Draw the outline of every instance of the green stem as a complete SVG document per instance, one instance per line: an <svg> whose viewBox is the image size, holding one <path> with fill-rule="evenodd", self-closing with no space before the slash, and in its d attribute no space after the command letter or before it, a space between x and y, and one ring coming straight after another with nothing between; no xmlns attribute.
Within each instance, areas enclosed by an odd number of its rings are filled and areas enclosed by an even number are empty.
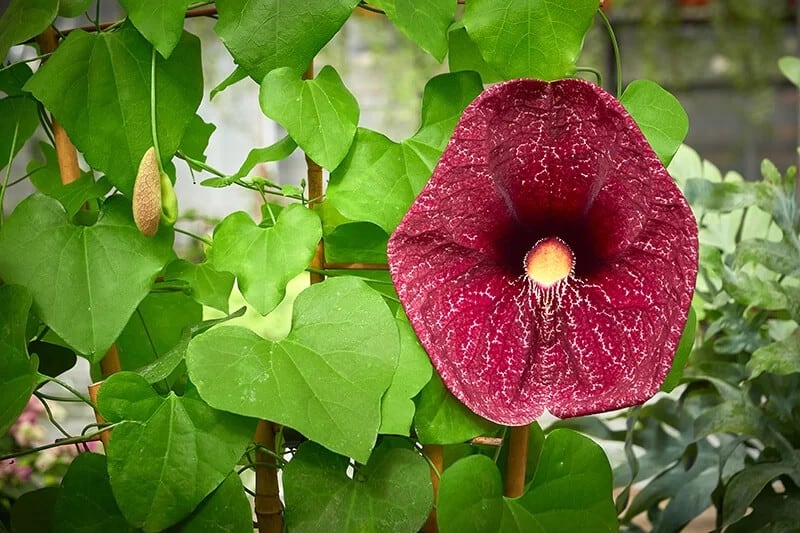
<svg viewBox="0 0 800 533"><path fill-rule="evenodd" d="M173 230L177 233L181 233L204 243L207 245L212 245L212 241L204 237L182 229L173 226Z"/></svg>
<svg viewBox="0 0 800 533"><path fill-rule="evenodd" d="M618 43L612 26L608 18L602 10L597 10L605 26L610 38L615 59L616 75L616 97L619 98L622 93L622 68L621 57Z"/></svg>
<svg viewBox="0 0 800 533"><path fill-rule="evenodd" d="M46 400L45 400L38 391L33 393L43 406L46 412L47 416L49 420L65 437L70 438L72 437L58 422L55 418Z"/></svg>
<svg viewBox="0 0 800 533"><path fill-rule="evenodd" d="M596 77L597 83L598 86L602 87L603 82L602 75L599 70L591 67L576 67L576 72L588 72L592 74Z"/></svg>
<svg viewBox="0 0 800 533"><path fill-rule="evenodd" d="M311 273L319 274L328 277L337 277L346 276L372 283L378 284L393 285L391 281L375 279L363 276L356 276L349 273L336 270L319 269L312 267L307 267L306 270Z"/></svg>
<svg viewBox="0 0 800 533"><path fill-rule="evenodd" d="M41 54L31 58L25 59L20 60L14 63L0 67L0 73L11 68L18 64L22 64L37 61L49 57L53 52Z"/></svg>
<svg viewBox="0 0 800 533"><path fill-rule="evenodd" d="M154 150L160 171L163 171L160 148L158 142L156 116L156 50L153 46L151 53L151 85L150 90L151 124L151 133Z"/></svg>
<svg viewBox="0 0 800 533"><path fill-rule="evenodd" d="M27 179L32 175L39 171L40 171L47 167L41 166L43 167L38 167L27 173L21 177L9 183L8 183L7 187L11 187Z"/></svg>
<svg viewBox="0 0 800 533"><path fill-rule="evenodd" d="M89 398L78 391L72 387L68 384L54 377L47 377L46 382L51 382L55 383L74 395L77 398L84 403L90 406L93 410L97 411L97 406Z"/></svg>
<svg viewBox="0 0 800 533"><path fill-rule="evenodd" d="M228 176L220 171L212 167L201 161L192 158L186 155L186 154L179 150L176 154L179 158L193 165L218 177L223 178L227 178Z"/></svg>
<svg viewBox="0 0 800 533"><path fill-rule="evenodd" d="M97 437L103 433L125 422L124 421L104 426L100 431L85 435L59 439L51 443L34 448L23 450L0 456L0 461L3 461L26 455L40 452L49 449L71 444L78 444L93 441Z"/></svg>
<svg viewBox="0 0 800 533"><path fill-rule="evenodd" d="M54 401L61 402L82 403L82 400L72 397L67 397L55 396L45 393L38 391L37 390L34 394L39 398Z"/></svg>
<svg viewBox="0 0 800 533"><path fill-rule="evenodd" d="M17 121L15 127L11 145L11 149L9 155L8 162L6 166L6 172L3 184L0 188L0 227L1 229L4 221L4 209L3 207L5 192L8 186L8 183L10 176L14 153L15 153L19 125L19 121Z"/></svg>

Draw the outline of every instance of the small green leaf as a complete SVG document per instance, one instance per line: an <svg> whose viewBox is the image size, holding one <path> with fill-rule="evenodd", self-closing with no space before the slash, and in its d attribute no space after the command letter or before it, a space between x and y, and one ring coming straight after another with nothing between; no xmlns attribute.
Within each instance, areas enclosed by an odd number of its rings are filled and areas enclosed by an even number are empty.
<svg viewBox="0 0 800 533"><path fill-rule="evenodd" d="M260 93L260 106L265 115L281 124L309 157L321 166L329 170L336 168L348 152L354 136L359 117L359 109L357 101L344 85L339 75L333 67L325 66L313 80L303 80L289 67L272 70L262 81Z"/></svg>
<svg viewBox="0 0 800 533"><path fill-rule="evenodd" d="M450 72L470 70L478 72L481 78L484 83L491 83L502 81L502 76L495 71L481 56L477 47L471 39L462 24L457 27L453 27L448 34L449 49L448 62Z"/></svg>
<svg viewBox="0 0 800 533"><path fill-rule="evenodd" d="M194 325L202 320L202 306L182 292L166 292L164 293L151 293L142 301L117 339L116 345L122 370L133 370L153 362L164 355L180 342L183 329Z"/></svg>
<svg viewBox="0 0 800 533"><path fill-rule="evenodd" d="M230 272L218 271L206 262L198 264L194 264L184 260L176 260L168 265L164 274L164 280L184 280L189 284L193 298L200 303L218 309L224 313L228 312L230 294L233 287L234 277Z"/></svg>
<svg viewBox="0 0 800 533"><path fill-rule="evenodd" d="M31 297L23 287L12 285L1 285L0 290L0 323L0 434L4 434L24 409L38 381L37 372L37 359L28 357L26 346L26 327L30 308L32 304Z"/></svg>
<svg viewBox="0 0 800 533"><path fill-rule="evenodd" d="M0 58L5 58L12 46L26 41L42 33L55 19L58 13L59 0L12 0L0 19Z"/></svg>
<svg viewBox="0 0 800 533"><path fill-rule="evenodd" d="M61 483L61 487L54 507L53 533L73 533L78 531L84 533L104 533L112 531L121 533L139 531L126 521L114 498L108 477L106 456L92 453L82 453L74 459Z"/></svg>
<svg viewBox="0 0 800 533"><path fill-rule="evenodd" d="M189 346L186 361L191 379L204 399L216 408L269 420L295 428L309 438L335 451L365 463L375 442L380 424L380 401L391 382L398 356L398 333L394 318L380 296L361 281L350 278L333 278L308 288L297 297L293 310L292 329L286 338L277 342L268 341L241 327L227 326L216 328L194 338Z"/></svg>
<svg viewBox="0 0 800 533"><path fill-rule="evenodd" d="M42 375L52 377L56 377L74 367L77 361L77 356L71 349L55 344L38 340L36 340L28 344L28 352L37 356L39 360L39 365L38 372Z"/></svg>
<svg viewBox="0 0 800 533"><path fill-rule="evenodd" d="M679 385L686 364L694 346L697 323L697 317L693 307L690 306L688 316L669 372L661 386L660 391L669 392Z"/></svg>
<svg viewBox="0 0 800 533"><path fill-rule="evenodd" d="M33 72L27 63L16 63L5 67L0 72L0 92L6 93L6 96L20 96L24 95L23 86L33 74Z"/></svg>
<svg viewBox="0 0 800 533"><path fill-rule="evenodd" d="M800 372L800 328L796 328L789 337L781 341L771 343L754 351L746 366L751 373L751 379L755 378L763 373L769 373L779 375L785 375Z"/></svg>
<svg viewBox="0 0 800 533"><path fill-rule="evenodd" d="M252 512L249 500L239 477L235 473L231 473L215 491L203 501L187 521L181 524L180 533L204 533L216 531L230 533L253 533L253 525Z"/></svg>
<svg viewBox="0 0 800 533"><path fill-rule="evenodd" d="M152 144L150 104L150 80L152 47L129 23L117 31L90 34L82 31L72 31L58 49L24 86L54 114L92 167L106 173L108 179L124 193L130 195L142 155ZM202 97L203 89L199 39L184 31L180 41L168 60L156 57L157 134L163 163L167 161L179 147L186 128L192 120Z"/></svg>
<svg viewBox="0 0 800 533"><path fill-rule="evenodd" d="M23 147L28 139L32 136L39 126L39 120L36 102L30 97L19 95L0 99L0 116L4 117L0 124L0 169L6 167L10 157L16 156ZM12 144L14 148L12 153Z"/></svg>
<svg viewBox="0 0 800 533"><path fill-rule="evenodd" d="M439 61L443 61L448 49L447 34L448 29L453 20L455 9L457 4L456 0L381 0L376 2L377 6L383 9L387 16L400 30L404 34Z"/></svg>
<svg viewBox="0 0 800 533"><path fill-rule="evenodd" d="M402 308L397 310L396 321L399 334L400 345L398 363L393 376L391 385L384 395L381 405L381 423L379 432L383 434L394 434L408 436L415 412L415 405L412 399L427 384L431 377L433 369L426 353L420 344Z"/></svg>
<svg viewBox="0 0 800 533"><path fill-rule="evenodd" d="M472 41L476 44L484 59L506 79L529 77L546 80L552 80L571 76L575 71L575 63L582 48L585 34L591 26L598 7L598 0L578 0L570 2L554 0L471 0L466 5L463 18L463 23Z"/></svg>
<svg viewBox="0 0 800 533"><path fill-rule="evenodd" d="M165 59L169 57L180 40L183 30L185 13L192 0L168 0L155 3L147 0L119 0L120 4L125 10L132 23L139 31L156 49Z"/></svg>
<svg viewBox="0 0 800 533"><path fill-rule="evenodd" d="M311 61L328 41L336 34L347 19L359 0L296 0L288 3L278 0L218 0L216 4L219 16L215 30L235 60L259 84L268 72L281 67L290 67L297 76L304 72Z"/></svg>
<svg viewBox="0 0 800 533"><path fill-rule="evenodd" d="M439 529L442 533L454 532L465 533L497 531L504 511L503 490L503 483L497 467L489 457L482 455L471 455L460 460L445 470L441 477L437 507L437 514Z"/></svg>
<svg viewBox="0 0 800 533"><path fill-rule="evenodd" d="M297 147L297 143L288 135L267 147L251 149L239 170L232 176L233 179L243 177L249 174L251 170L261 163L277 161L284 159L293 153Z"/></svg>
<svg viewBox="0 0 800 533"><path fill-rule="evenodd" d="M261 314L265 315L274 309L284 297L286 285L291 279L305 270L311 262L322 234L319 218L313 211L298 204L294 204L281 211L273 227L261 228L244 212L233 213L224 219L215 229L213 245L208 253L208 261L216 270L232 272L237 278L239 288L248 302Z"/></svg>
<svg viewBox="0 0 800 533"><path fill-rule="evenodd" d="M665 166L669 164L677 150L685 138L689 127L688 116L679 101L670 93L654 82L649 80L636 80L628 85L620 98L620 102L632 116L640 128L656 154Z"/></svg>
<svg viewBox="0 0 800 533"><path fill-rule="evenodd" d="M74 182L64 185L61 180L61 174L55 150L52 145L41 142L40 147L44 154L46 163L42 165L32 160L27 171L32 172L30 179L34 186L42 193L59 201L67 212L68 216L73 217L88 201L105 197L112 187L106 178L95 181L91 173L81 172L80 177Z"/></svg>
<svg viewBox="0 0 800 533"><path fill-rule="evenodd" d="M423 97L421 126L415 135L401 143L395 143L383 135L368 129L359 128L350 151L339 167L331 173L327 196L333 207L349 220L370 222L379 226L388 234L392 233L419 192L427 182L463 110L482 90L481 78L474 72L459 72L436 76L427 83Z"/></svg>
<svg viewBox="0 0 800 533"><path fill-rule="evenodd" d="M694 421L694 439L698 440L714 433L730 432L754 436L762 435L765 430L763 417L759 409L742 398L736 400L727 401L716 406L704 410Z"/></svg>
<svg viewBox="0 0 800 533"><path fill-rule="evenodd" d="M778 61L778 66L782 74L791 82L800 88L800 58L791 56L783 56Z"/></svg>
<svg viewBox="0 0 800 533"><path fill-rule="evenodd" d="M130 204L120 196L112 196L104 205L94 226L77 226L70 223L66 212L56 200L40 195L32 195L17 206L0 232L0 279L25 286L33 296L35 312L47 325L76 351L96 362L116 339L141 301L147 296L156 277L166 263L174 257L171 231L163 229L153 238L143 237L132 220ZM61 288L57 291L53 290L54 283ZM70 280L60 284L58 280Z"/></svg>
<svg viewBox="0 0 800 533"><path fill-rule="evenodd" d="M760 264L776 273L791 276L800 275L800 254L797 247L786 240L775 242L762 239L752 239L739 242L734 255L734 267L737 268L750 263Z"/></svg>
<svg viewBox="0 0 800 533"><path fill-rule="evenodd" d="M215 87L210 91L209 100L214 100L215 96L229 87L248 77L247 71L237 64L234 71Z"/></svg>
<svg viewBox="0 0 800 533"><path fill-rule="evenodd" d="M757 203L760 196L764 194L763 184L748 182L734 181L714 182L700 178L691 178L686 180L684 191L687 199L692 206L697 205L713 211L729 212L749 207Z"/></svg>
<svg viewBox="0 0 800 533"><path fill-rule="evenodd" d="M206 123L199 115L195 114L187 127L184 135L181 140L179 148L180 151L193 159L205 162L206 158L205 153L211 136L216 129L215 125L211 123Z"/></svg>
<svg viewBox="0 0 800 533"><path fill-rule="evenodd" d="M131 524L148 531L159 531L179 521L191 511L226 478L251 441L257 421L210 408L191 391L181 398L170 392L165 398L159 397L140 375L129 372L119 372L106 379L98 393L98 409L109 422L126 422L114 429L108 447L108 471L114 496L122 512ZM147 460L143 460L142 450L147 450Z"/></svg>
<svg viewBox="0 0 800 533"><path fill-rule="evenodd" d="M385 442L375 450L366 465L358 466L352 479L347 476L348 458L331 453L312 441L300 446L295 456L284 469L284 480L286 503L286 524L289 531L315 533L322 531L334 531L338 533L359 533L364 531L415 532L423 525L433 504L433 495L428 464L416 451L403 447L394 447Z"/></svg>
<svg viewBox="0 0 800 533"><path fill-rule="evenodd" d="M444 386L438 375L434 373L431 378L416 399L416 410L414 424L418 439L424 444L451 444L463 442L477 436L495 434L499 427L495 424L482 418L471 411L455 398Z"/></svg>

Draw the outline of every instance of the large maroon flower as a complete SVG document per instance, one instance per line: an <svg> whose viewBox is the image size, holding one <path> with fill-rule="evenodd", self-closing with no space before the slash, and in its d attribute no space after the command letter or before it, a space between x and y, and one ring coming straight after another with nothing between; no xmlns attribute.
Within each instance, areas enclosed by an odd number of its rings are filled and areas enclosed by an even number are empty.
<svg viewBox="0 0 800 533"><path fill-rule="evenodd" d="M697 273L697 225L689 206L631 117L613 97L592 83L572 79L550 82L518 80L492 86L467 107L432 177L388 242L390 270L401 301L416 332L448 389L473 411L493 421L509 425L526 425L546 410L559 417L578 416L641 403L656 393L668 372L686 320Z"/></svg>

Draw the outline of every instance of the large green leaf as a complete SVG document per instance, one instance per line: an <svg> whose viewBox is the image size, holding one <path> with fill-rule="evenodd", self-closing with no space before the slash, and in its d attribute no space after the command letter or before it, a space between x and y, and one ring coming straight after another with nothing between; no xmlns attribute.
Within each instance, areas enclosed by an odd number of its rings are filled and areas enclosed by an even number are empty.
<svg viewBox="0 0 800 533"><path fill-rule="evenodd" d="M504 497L500 473L492 460L484 455L469 456L456 462L444 472L441 480L437 510L440 531L465 533L491 531L530 533L560 531L573 531L606 533L619 530L612 496L611 468L603 450L588 438L568 429L559 429L550 433L546 439L533 480L521 497L514 499Z"/></svg>
<svg viewBox="0 0 800 533"><path fill-rule="evenodd" d="M354 137L359 118L359 109L357 101L347 89L335 69L326 65L313 80L302 80L294 70L288 67L276 69L268 73L262 83L259 97L261 108L265 115L281 124L310 158L324 168L331 170L337 167L347 153Z"/></svg>
<svg viewBox="0 0 800 533"><path fill-rule="evenodd" d="M42 33L54 20L58 12L59 0L13 0L8 6L0 19L0 58L4 59L8 53L11 46L24 42Z"/></svg>
<svg viewBox="0 0 800 533"><path fill-rule="evenodd" d="M576 0L569 2L558 0L470 0L466 5L463 22L470 37L478 47L484 59L506 79L529 77L546 80L552 80L571 76L575 71L575 64L583 45L584 37L591 25L598 6L597 0Z"/></svg>
<svg viewBox="0 0 800 533"><path fill-rule="evenodd" d="M766 485L780 476L792 472L793 465L782 462L776 463L764 463L752 465L735 474L725 488L725 494L723 500L723 527L731 524L743 517L754 500Z"/></svg>
<svg viewBox="0 0 800 533"><path fill-rule="evenodd" d="M433 369L426 353L420 344L404 312L399 308L396 315L396 321L399 334L400 345L398 362L389 388L384 395L381 406L381 418L380 433L387 434L395 434L408 436L414 416L415 406L412 399L427 384L431 377Z"/></svg>
<svg viewBox="0 0 800 533"><path fill-rule="evenodd" d="M59 10L58 12L59 16L70 18L79 16L86 12L89 7L92 3L92 0L59 0Z"/></svg>
<svg viewBox="0 0 800 533"><path fill-rule="evenodd" d="M689 124L688 116L679 101L670 93L654 82L649 80L636 80L628 85L620 98L620 102L632 116L655 152L664 165L668 165L688 133Z"/></svg>
<svg viewBox="0 0 800 533"><path fill-rule="evenodd" d="M253 527L252 512L249 500L240 479L236 473L231 473L215 491L205 499L188 520L181 524L180 533L204 533L217 531L228 533L253 533Z"/></svg>
<svg viewBox="0 0 800 533"><path fill-rule="evenodd" d="M255 420L212 409L191 390L181 397L171 392L164 398L157 395L143 377L131 372L120 372L107 378L98 393L98 408L109 423L125 422L112 431L108 449L108 471L114 496L127 520L133 525L148 531L159 531L179 521L190 512L228 476L252 439L256 424Z"/></svg>
<svg viewBox="0 0 800 533"><path fill-rule="evenodd" d="M377 447L366 465L358 466L352 478L348 477L348 458L329 452L312 441L301 445L293 459L284 470L287 528L293 532L307 532L334 531L338 533L359 533L364 531L417 532L425 521L433 503L433 495L428 464L417 451L403 447L395 447L385 443Z"/></svg>
<svg viewBox="0 0 800 533"><path fill-rule="evenodd" d="M44 532L52 530L53 522L53 512L56 500L60 492L59 488L51 486L32 490L21 495L16 501L10 511L10 519L12 532Z"/></svg>
<svg viewBox="0 0 800 533"><path fill-rule="evenodd" d="M164 275L165 280L182 280L187 282L191 290L191 294L195 301L227 313L229 306L229 299L235 278L231 273L218 271L206 262L194 264L184 260L176 260L168 265Z"/></svg>
<svg viewBox="0 0 800 533"><path fill-rule="evenodd" d="M397 363L399 346L396 321L380 296L361 281L349 278L333 278L304 290L294 303L292 330L284 340L274 342L263 339L248 329L233 326L216 328L194 338L188 348L186 360L190 376L204 399L216 408L274 421L295 428L309 438L335 451L365 463L376 440L380 421L381 398L389 386Z"/></svg>
<svg viewBox="0 0 800 533"><path fill-rule="evenodd" d="M156 2L145 0L119 0L120 5L126 10L128 16L133 24L139 31L158 51L164 58L168 58L178 43L183 32L184 17L191 0L171 0Z"/></svg>
<svg viewBox="0 0 800 533"><path fill-rule="evenodd" d="M120 31L89 34L75 30L25 86L54 114L91 166L106 173L110 181L124 193L130 195L142 155L152 144L150 102L150 80L152 47L132 26L126 25ZM203 87L199 39L185 31L169 59L156 58L156 107L157 133L162 157L165 163L178 148L187 125L192 121L202 96Z"/></svg>
<svg viewBox="0 0 800 533"><path fill-rule="evenodd" d="M180 342L183 330L202 321L202 306L182 292L150 293L140 304L117 339L116 345L122 370L134 370L149 364L163 356Z"/></svg>
<svg viewBox="0 0 800 533"><path fill-rule="evenodd" d="M121 533L139 531L128 523L122 514L114 498L108 476L106 456L92 453L83 453L74 459L62 481L54 511L53 533L104 533L112 531Z"/></svg>
<svg viewBox="0 0 800 533"><path fill-rule="evenodd" d="M434 373L431 379L416 398L416 408L414 424L418 439L425 444L452 444L466 441L477 436L493 434L498 430L498 426L474 413L455 398L444 386L438 375Z"/></svg>
<svg viewBox="0 0 800 533"><path fill-rule="evenodd" d="M345 217L353 221L371 222L381 227L387 234L391 234L416 196L428 180L463 110L482 90L481 78L474 72L457 72L433 77L426 86L423 97L421 127L414 136L397 144L378 132L360 128L348 155L337 169L331 173L327 196L335 208Z"/></svg>
<svg viewBox="0 0 800 533"><path fill-rule="evenodd" d="M38 381L36 357L29 358L27 352L26 326L32 301L31 297L23 287L12 285L1 285L0 290L0 349L0 435L4 434L24 409Z"/></svg>
<svg viewBox="0 0 800 533"><path fill-rule="evenodd" d="M278 0L218 0L216 4L219 16L215 30L232 55L237 64L243 67L254 80L260 83L268 72L279 67L289 67L298 75L302 73L321 49L339 30L357 4L359 0L297 0L290 2Z"/></svg>
<svg viewBox="0 0 800 533"><path fill-rule="evenodd" d="M99 360L121 332L136 308L148 293L157 274L173 256L171 230L163 228L153 239L142 236L132 220L130 204L120 196L111 197L103 206L98 221L92 226L72 225L59 201L40 195L33 195L22 202L7 220L0 234L0 277L7 282L23 285L32 293L35 312L51 329L73 348L93 361Z"/></svg>
<svg viewBox="0 0 800 533"><path fill-rule="evenodd" d="M382 8L388 17L403 33L438 60L441 63L448 51L447 32L449 27L453 20L455 9L457 4L457 0L380 0L373 3Z"/></svg>
<svg viewBox="0 0 800 533"><path fill-rule="evenodd" d="M472 70L479 73L484 83L491 83L501 81L502 77L482 58L476 45L470 38L462 22L450 28L448 35L448 65L451 72L467 70Z"/></svg>
<svg viewBox="0 0 800 533"><path fill-rule="evenodd" d="M246 212L237 212L226 217L215 229L213 244L208 253L208 261L216 270L232 272L237 278L239 288L248 302L260 313L265 315L274 309L284 297L286 285L291 279L305 270L313 257L322 233L319 218L313 211L298 204L293 204L281 211L274 226L267 228L258 227Z"/></svg>

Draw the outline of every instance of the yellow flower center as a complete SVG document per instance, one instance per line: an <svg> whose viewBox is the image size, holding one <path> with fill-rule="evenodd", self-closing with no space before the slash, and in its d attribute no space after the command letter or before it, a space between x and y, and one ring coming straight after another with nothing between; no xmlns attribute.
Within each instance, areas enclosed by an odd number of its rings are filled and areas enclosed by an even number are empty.
<svg viewBox="0 0 800 533"><path fill-rule="evenodd" d="M553 287L566 278L573 272L574 264L574 255L570 247L563 241L556 237L547 237L537 242L525 256L524 265L527 277L541 288L546 289Z"/></svg>

